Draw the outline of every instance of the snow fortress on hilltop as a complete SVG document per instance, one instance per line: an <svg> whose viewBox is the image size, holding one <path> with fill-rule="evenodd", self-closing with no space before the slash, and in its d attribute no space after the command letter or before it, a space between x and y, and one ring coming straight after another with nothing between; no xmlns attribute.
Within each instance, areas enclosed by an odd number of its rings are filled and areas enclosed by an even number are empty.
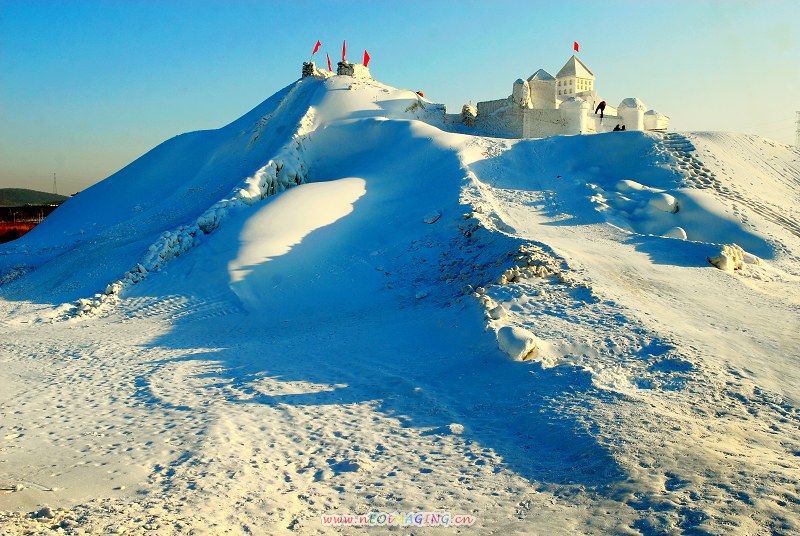
<svg viewBox="0 0 800 536"><path fill-rule="evenodd" d="M351 76L355 78L366 79L373 79L368 67L362 64L352 63L343 61L337 63L337 75L344 75ZM333 74L329 71L317 68L315 62L303 62L302 73L302 77L308 77L327 78Z"/></svg>
<svg viewBox="0 0 800 536"><path fill-rule="evenodd" d="M509 138L537 138L555 135L596 133L612 131L616 125L625 126L626 130L666 130L669 122L668 117L646 107L638 98L626 98L615 108L607 104L602 122L599 114L595 114L596 106L603 101L595 88L595 75L574 54L554 77L543 69L539 69L526 80L518 79L513 85L511 94L508 98L477 103L477 108L465 106L462 119L465 124L493 136Z"/></svg>

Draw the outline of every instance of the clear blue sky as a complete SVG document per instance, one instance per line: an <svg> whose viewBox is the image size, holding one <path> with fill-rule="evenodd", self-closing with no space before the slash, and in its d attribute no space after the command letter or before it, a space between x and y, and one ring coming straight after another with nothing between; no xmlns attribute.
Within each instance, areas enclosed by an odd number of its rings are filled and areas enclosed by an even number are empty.
<svg viewBox="0 0 800 536"><path fill-rule="evenodd" d="M350 60L360 60L364 47L370 51L373 76L390 85L418 90L456 112L463 103L506 97L514 80L544 68L554 74L572 54L573 39L581 44L580 58L595 72L599 93L613 104L633 95L670 117L676 130L730 130L760 134L785 143L794 143L795 110L800 110L800 1L612 1L598 2L480 1L210 1L168 0L154 1L0 0L0 187L22 187L51 191L53 171L57 173L60 193L72 193L104 178L166 139L186 131L214 128L227 124L296 79L317 38L335 61L340 57L342 39L347 39Z"/></svg>

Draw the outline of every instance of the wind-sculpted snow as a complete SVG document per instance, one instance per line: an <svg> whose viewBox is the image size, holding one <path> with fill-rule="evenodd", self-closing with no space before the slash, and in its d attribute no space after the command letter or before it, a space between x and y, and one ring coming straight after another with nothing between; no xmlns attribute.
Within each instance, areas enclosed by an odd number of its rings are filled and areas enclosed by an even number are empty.
<svg viewBox="0 0 800 536"><path fill-rule="evenodd" d="M307 115L322 81L308 78L289 86L238 120L218 130L186 134L165 142L114 175L72 198L32 232L3 251L0 257L0 270L7 272L16 269L31 272L19 286L19 293L30 295L37 287L50 290L41 297L44 301L107 290L60 311L86 312L113 299L117 292L201 241L203 235L213 231L230 211L253 203L303 181L305 171L301 162L302 136L308 125ZM272 130L272 136L258 137L264 130ZM16 289L6 289L10 298ZM50 267L41 273L39 269L46 264Z"/></svg>
<svg viewBox="0 0 800 536"><path fill-rule="evenodd" d="M95 294L94 298L80 299L73 304L66 304L55 311L58 316L67 316L95 314L108 306L118 303L120 293L128 287L141 281L152 271L161 270L164 265L202 242L205 236L215 231L232 211L250 206L266 198L280 193L307 180L306 170L303 162L302 151L304 133L300 130L293 135L292 141L281 153L234 189L230 196L215 203L198 217L195 222L165 232L151 245L136 267L126 272L122 278L107 285L104 294Z"/></svg>
<svg viewBox="0 0 800 536"><path fill-rule="evenodd" d="M799 368L800 247L792 214L798 199L797 150L761 138L730 134L633 132L506 141L443 131L442 109L414 94L372 81L324 74L294 84L224 129L177 137L58 210L30 239L0 249L2 394L0 402L0 527L16 532L324 534L323 514L438 511L475 515L475 534L791 534L800 532L797 481L800 447ZM341 533L435 530L415 527L339 527ZM70 322L30 322L53 315L53 305L78 299L56 312ZM106 198L110 207L93 214L89 208Z"/></svg>

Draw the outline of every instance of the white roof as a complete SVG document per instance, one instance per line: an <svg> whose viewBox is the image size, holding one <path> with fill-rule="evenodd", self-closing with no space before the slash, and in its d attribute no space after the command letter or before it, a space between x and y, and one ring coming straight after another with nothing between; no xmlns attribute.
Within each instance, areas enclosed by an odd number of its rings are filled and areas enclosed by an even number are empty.
<svg viewBox="0 0 800 536"><path fill-rule="evenodd" d="M577 96L573 96L565 99L560 104L559 108L566 109L590 109L590 105L583 99Z"/></svg>
<svg viewBox="0 0 800 536"><path fill-rule="evenodd" d="M638 109L642 111L648 110L647 108L641 100L637 98L633 97L634 98L627 98L622 100L618 107L619 108L629 108Z"/></svg>
<svg viewBox="0 0 800 536"><path fill-rule="evenodd" d="M592 72L574 55L573 55L556 75L556 78L575 77L593 79L595 78Z"/></svg>
<svg viewBox="0 0 800 536"><path fill-rule="evenodd" d="M528 79L528 81L535 80L543 80L550 81L556 79L549 73L543 69L539 69L532 75Z"/></svg>

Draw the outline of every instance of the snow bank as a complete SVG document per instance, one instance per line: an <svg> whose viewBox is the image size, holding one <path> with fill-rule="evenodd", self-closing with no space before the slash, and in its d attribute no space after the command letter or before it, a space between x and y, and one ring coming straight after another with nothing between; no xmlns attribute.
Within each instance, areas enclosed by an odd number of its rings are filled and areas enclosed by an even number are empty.
<svg viewBox="0 0 800 536"><path fill-rule="evenodd" d="M628 232L714 244L735 242L745 248L764 256L768 255L769 247L762 237L755 234L750 226L736 217L725 203L709 189L685 187L678 179L673 179L672 185L655 177L643 177L639 181L631 179L611 180L596 174L588 184L594 194L590 198L598 212L602 213L608 222ZM640 181L649 181L649 185Z"/></svg>
<svg viewBox="0 0 800 536"><path fill-rule="evenodd" d="M709 218L676 174L659 171L651 137L635 133L511 143L469 136L450 136L407 120L405 97L386 104L371 82L335 77L358 91L336 90L316 110L331 117L305 143L284 145L297 117L257 134L280 139L222 188L179 220L137 237L125 279L107 285L104 296L117 296L125 285L147 278L111 317L73 325L6 326L8 302L1 299L8 398L22 401L2 418L9 445L3 456L15 481L0 487L23 499L16 482L54 484L65 490L46 499L66 503L96 497L77 531L97 533L182 531L315 532L326 508L354 511L392 506L401 492L405 503L428 506L469 505L484 527L497 533L621 533L722 532L733 525L748 533L797 532L791 503L751 499L795 497L797 434L797 283L777 280L755 286L696 267L713 249L703 244L628 236L603 224L595 209L601 205L638 232L712 234L754 250ZM751 189L759 204L738 201L737 210L791 218L791 185L778 215ZM458 308L455 289L470 289L486 308L489 329L484 331L471 303ZM30 523L71 531L59 509L39 508ZM751 257L740 246L723 247L720 263L741 273ZM260 199L305 180L312 164L314 182L251 209ZM108 501L107 494L135 481L143 482L142 490ZM88 315L107 299L99 295L72 306ZM465 165L450 153L459 144L477 160ZM476 208L460 222L454 215L464 198ZM781 160L787 184L797 175L794 160ZM58 282L60 259L39 271ZM722 195L739 195L728 183L715 179ZM111 251L107 233L96 242L102 255ZM93 268L91 258L76 266L80 278ZM435 208L442 218L427 226L423 217ZM100 266L104 286L118 270ZM142 468L141 476L117 476L129 467ZM498 346L510 359L489 359ZM168 271L147 277L175 257ZM58 474L78 468L72 481ZM786 247L795 267L797 247ZM364 486L379 490L364 500ZM401 121L384 120L394 109Z"/></svg>

